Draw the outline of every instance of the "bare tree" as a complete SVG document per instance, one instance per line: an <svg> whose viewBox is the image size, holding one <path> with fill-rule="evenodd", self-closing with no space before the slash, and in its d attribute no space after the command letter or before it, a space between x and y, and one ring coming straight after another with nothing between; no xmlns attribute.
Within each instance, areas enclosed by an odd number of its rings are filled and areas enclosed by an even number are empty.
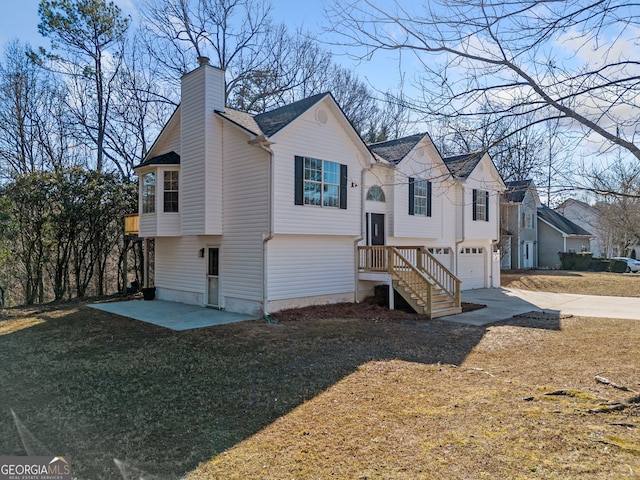
<svg viewBox="0 0 640 480"><path fill-rule="evenodd" d="M149 0L143 10L143 14L150 54L158 64L163 65L167 71L166 79L175 81L194 67L196 57L203 56L211 57L216 65L227 71L227 96L252 72L270 70L263 48L267 36L271 31L271 22L269 16L271 8L270 3L257 0Z"/></svg>
<svg viewBox="0 0 640 480"><path fill-rule="evenodd" d="M633 57L638 41L635 33L640 17L637 7L621 0L606 1L556 0L541 2L534 0L437 0L426 3L402 3L396 0L387 8L372 0L354 0L345 2L335 2L331 12L332 28L360 59L369 59L381 50L407 52L420 69L416 84L422 93L412 100L415 108L430 117L459 118L484 114L478 105L494 105L491 114L503 118L526 117L525 124L515 124L503 133L504 139L534 125L560 119L563 127L582 131L585 141L596 141L602 153L616 145L640 161L640 147L636 144L640 128L637 121L640 111L640 84L638 80L638 62Z"/></svg>
<svg viewBox="0 0 640 480"><path fill-rule="evenodd" d="M52 68L67 75L71 80L74 91L73 101L69 103L69 107L76 117L77 123L82 126L91 143L95 146L96 154L95 168L99 171L103 171L105 156L105 138L110 111L114 80L121 65L122 57L122 44L129 25L129 19L123 16L119 7L112 2L101 0L41 0L39 7L40 23L37 28L42 35L51 39L53 52L63 52L65 56L47 52L42 48L38 54L32 53L32 59L42 65L45 59L52 63Z"/></svg>

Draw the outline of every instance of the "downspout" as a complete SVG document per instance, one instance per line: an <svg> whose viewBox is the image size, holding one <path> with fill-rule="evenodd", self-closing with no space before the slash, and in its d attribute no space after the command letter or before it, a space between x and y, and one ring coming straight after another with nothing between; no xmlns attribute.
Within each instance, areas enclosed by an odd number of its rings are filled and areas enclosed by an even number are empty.
<svg viewBox="0 0 640 480"><path fill-rule="evenodd" d="M267 253L267 244L274 236L273 228L274 222L273 214L274 192L273 183L274 179L273 156L273 152L269 146L273 144L263 134L247 143L262 149L267 152L269 156L268 171L268 232L263 233L262 248L263 274L263 290L262 294L263 314L263 318L269 323L274 323L275 321L269 314L267 305L268 303L268 276Z"/></svg>
<svg viewBox="0 0 640 480"><path fill-rule="evenodd" d="M465 228L465 212L466 208L465 199L465 186L461 181L461 191L462 207L461 224L462 234L460 240L456 241L455 248L454 258L455 262L455 273L458 278L460 278L459 265L459 246L466 241Z"/></svg>
<svg viewBox="0 0 640 480"><path fill-rule="evenodd" d="M358 245L362 240L364 238L366 225L365 198L366 198L365 179L366 173L372 169L373 165L361 170L361 227L360 236L354 240L354 303L358 303L359 281L359 254Z"/></svg>

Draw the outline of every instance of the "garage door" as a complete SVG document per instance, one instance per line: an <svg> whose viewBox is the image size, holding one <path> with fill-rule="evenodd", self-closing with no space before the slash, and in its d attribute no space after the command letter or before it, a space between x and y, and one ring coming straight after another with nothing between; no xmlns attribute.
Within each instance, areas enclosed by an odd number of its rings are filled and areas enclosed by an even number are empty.
<svg viewBox="0 0 640 480"><path fill-rule="evenodd" d="M451 254L450 256L451 249L444 247L430 247L426 249L430 253L444 266L448 269L452 270Z"/></svg>
<svg viewBox="0 0 640 480"><path fill-rule="evenodd" d="M458 276L462 282L461 290L466 290L485 287L485 249L482 247L466 247L461 249L459 259Z"/></svg>

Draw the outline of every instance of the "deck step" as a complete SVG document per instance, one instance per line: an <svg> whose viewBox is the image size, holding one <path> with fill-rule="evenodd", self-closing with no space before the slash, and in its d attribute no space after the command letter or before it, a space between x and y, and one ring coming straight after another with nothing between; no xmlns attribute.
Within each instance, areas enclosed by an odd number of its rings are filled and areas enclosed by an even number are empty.
<svg viewBox="0 0 640 480"><path fill-rule="evenodd" d="M462 313L462 308L460 307L449 307L451 308L435 309L433 310L431 314L431 319L435 318Z"/></svg>

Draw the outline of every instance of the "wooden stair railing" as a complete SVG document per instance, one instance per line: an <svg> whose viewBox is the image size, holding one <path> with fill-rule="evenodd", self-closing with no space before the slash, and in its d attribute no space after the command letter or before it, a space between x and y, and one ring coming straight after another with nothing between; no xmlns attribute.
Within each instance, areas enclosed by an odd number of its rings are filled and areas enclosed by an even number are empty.
<svg viewBox="0 0 640 480"><path fill-rule="evenodd" d="M388 273L392 276L394 289L400 293L417 312L427 314L432 317L461 312L460 280L423 247L383 246L361 246L359 250L359 269L364 271L383 272Z"/></svg>
<svg viewBox="0 0 640 480"><path fill-rule="evenodd" d="M455 307L461 307L461 281L447 268L440 262L427 250L423 247L419 247L418 260L417 268L423 271L445 292L451 297L454 302Z"/></svg>

